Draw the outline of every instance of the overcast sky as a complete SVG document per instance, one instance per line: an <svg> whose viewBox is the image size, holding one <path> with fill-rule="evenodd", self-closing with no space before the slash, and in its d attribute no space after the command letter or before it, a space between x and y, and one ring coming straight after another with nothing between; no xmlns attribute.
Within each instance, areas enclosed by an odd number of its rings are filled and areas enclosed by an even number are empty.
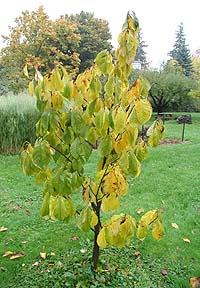
<svg viewBox="0 0 200 288"><path fill-rule="evenodd" d="M37 9L40 5L44 6L46 12L51 19L55 19L64 14L80 13L82 10L88 12L94 12L94 17L106 19L109 23L110 30L113 37L112 43L116 48L117 42L117 37L120 32L128 10L134 11L139 19L143 34L143 39L148 45L146 51L148 54L148 59L152 64L152 66L159 66L163 61L167 59L167 54L172 48L175 41L175 33L178 29L178 25L183 21L186 38L186 41L189 46L191 53L200 47L200 0L192 0L188 1L180 0L139 0L135 1L131 0L97 0L51 0L5 0L1 6L0 13L0 19L1 23L0 28L0 34L8 34L8 25L12 26L15 18L19 16L23 10L27 10L32 11ZM2 39L0 42L0 47L2 47Z"/></svg>

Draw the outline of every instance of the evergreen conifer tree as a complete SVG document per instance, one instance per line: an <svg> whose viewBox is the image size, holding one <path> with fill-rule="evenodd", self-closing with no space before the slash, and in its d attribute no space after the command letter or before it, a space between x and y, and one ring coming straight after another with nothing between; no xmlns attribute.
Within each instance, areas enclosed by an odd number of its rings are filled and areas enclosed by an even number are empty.
<svg viewBox="0 0 200 288"><path fill-rule="evenodd" d="M139 61L141 63L141 67L144 68L146 68L148 64L146 57L147 54L145 50L144 49L148 46L144 40L143 40L141 28L140 29L138 35L138 47L136 52L135 61Z"/></svg>
<svg viewBox="0 0 200 288"><path fill-rule="evenodd" d="M187 44L186 45L186 40L184 32L183 23L180 23L178 31L176 33L176 40L172 50L167 54L173 59L176 60L181 67L182 67L183 71L186 76L191 77L193 70L193 66L190 51Z"/></svg>

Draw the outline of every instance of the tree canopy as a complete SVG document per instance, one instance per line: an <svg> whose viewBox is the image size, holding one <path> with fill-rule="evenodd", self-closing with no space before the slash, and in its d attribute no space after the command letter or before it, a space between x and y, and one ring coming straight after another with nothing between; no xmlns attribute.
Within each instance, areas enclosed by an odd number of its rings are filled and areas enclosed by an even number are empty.
<svg viewBox="0 0 200 288"><path fill-rule="evenodd" d="M48 15L44 11L43 7L41 5L37 11L24 11L19 17L15 19L15 25L9 28L10 30L9 35L3 36L6 46L1 51L1 66L6 67L5 71L9 84L9 88L15 92L16 92L27 87L27 82L24 78L22 68L25 63L29 64L29 68L39 69L44 73L50 72L57 63L62 63L69 73L76 74L80 62L79 58L78 49L80 38L77 32L77 28L76 24L71 22L69 19L61 18L54 21L50 20Z"/></svg>
<svg viewBox="0 0 200 288"><path fill-rule="evenodd" d="M109 30L109 25L107 21L101 19L95 18L93 13L90 13L82 11L80 12L82 13L69 16L65 14L65 18L68 19L77 25L78 30L77 30L81 37L79 46L78 51L81 62L79 67L79 71L82 72L87 68L91 66L93 61L96 56L100 51L105 49L111 52L112 46L110 42L111 38L111 34Z"/></svg>
<svg viewBox="0 0 200 288"><path fill-rule="evenodd" d="M176 33L176 39L173 48L168 54L172 59L176 60L183 69L184 74L189 77L192 76L193 68L190 52L190 51L187 44L186 43L186 36L185 38L183 23L180 23L178 31Z"/></svg>
<svg viewBox="0 0 200 288"><path fill-rule="evenodd" d="M190 96L190 92L198 86L196 81L185 76L178 66L174 65L170 62L164 66L162 70L158 71L154 70L155 71L145 71L144 74L151 84L151 88L149 92L150 101L151 101L154 111L158 112L158 113L166 111L195 111L195 106L194 99Z"/></svg>

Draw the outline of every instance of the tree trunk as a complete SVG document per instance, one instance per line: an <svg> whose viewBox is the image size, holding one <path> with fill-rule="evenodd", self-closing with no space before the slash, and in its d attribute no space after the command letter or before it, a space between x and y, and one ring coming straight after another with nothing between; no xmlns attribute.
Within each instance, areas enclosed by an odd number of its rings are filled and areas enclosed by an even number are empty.
<svg viewBox="0 0 200 288"><path fill-rule="evenodd" d="M96 270L98 265L99 257L99 251L100 253L99 249L100 249L97 242L97 238L101 228L100 215L101 201L100 201L96 204L98 205L93 206L93 210L96 210L93 212L95 212L98 218L98 222L96 226L94 228L94 234L95 232L94 239L93 248L92 265L92 270Z"/></svg>

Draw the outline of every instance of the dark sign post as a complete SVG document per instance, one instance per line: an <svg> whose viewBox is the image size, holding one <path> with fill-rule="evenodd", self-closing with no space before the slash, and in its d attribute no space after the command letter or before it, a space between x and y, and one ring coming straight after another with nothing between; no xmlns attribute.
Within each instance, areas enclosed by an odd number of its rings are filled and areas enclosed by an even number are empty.
<svg viewBox="0 0 200 288"><path fill-rule="evenodd" d="M184 114L186 115L182 115L177 118L177 120L176 120L178 124L183 124L182 137L182 142L184 141L185 125L186 124L192 124L192 119L191 114Z"/></svg>

